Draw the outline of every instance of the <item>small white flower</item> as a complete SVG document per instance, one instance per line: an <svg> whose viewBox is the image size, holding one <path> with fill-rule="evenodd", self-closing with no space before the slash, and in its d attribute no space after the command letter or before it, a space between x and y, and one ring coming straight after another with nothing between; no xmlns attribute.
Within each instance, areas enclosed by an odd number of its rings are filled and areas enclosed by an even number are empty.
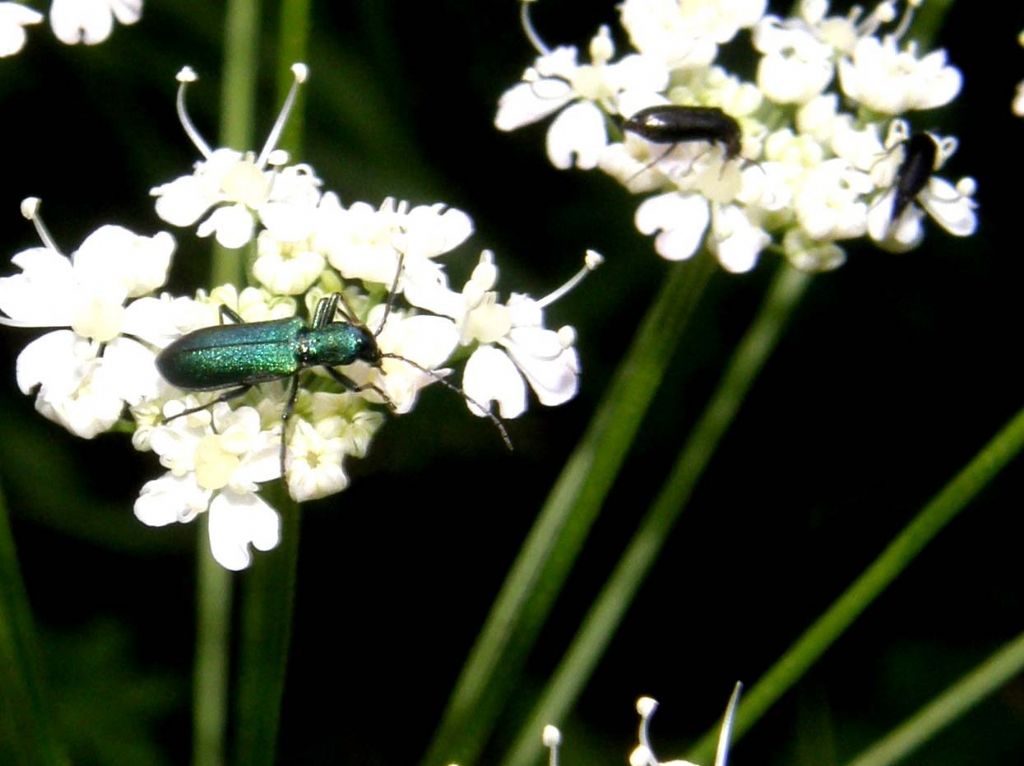
<svg viewBox="0 0 1024 766"><path fill-rule="evenodd" d="M668 84L668 73L663 66L644 56L630 55L615 63L609 63L615 51L607 27L602 27L591 42L591 64L578 65L575 47L559 47L552 51L543 50L533 66L524 73L522 82L502 94L494 124L500 130L509 131L534 122L560 111L547 132L547 154L554 167L565 169L574 166L586 169L595 168L608 139L603 110L615 112L614 101L629 91L640 91L649 99Z"/></svg>
<svg viewBox="0 0 1024 766"><path fill-rule="evenodd" d="M535 300L526 295L512 294L507 304L500 304L493 289L498 275L491 252L484 251L477 266L462 292L463 307L455 317L463 345L480 344L467 361L463 375L463 386L468 397L467 405L476 415L483 415L478 406L496 400L502 418L516 418L526 410L526 381L545 406L557 406L572 398L578 390L579 360L574 346L575 334L570 326L555 331L544 328L543 309L562 296L603 260L597 253L589 250L584 269L565 285L541 300Z"/></svg>
<svg viewBox="0 0 1024 766"><path fill-rule="evenodd" d="M708 66L717 56L718 46L731 40L741 28L753 27L764 14L766 0L705 0L701 2L681 2L677 0L625 0L619 6L621 22L637 50L664 62L673 70Z"/></svg>
<svg viewBox="0 0 1024 766"><path fill-rule="evenodd" d="M252 267L254 277L271 291L279 294L290 295L299 295L311 287L321 275L326 264L325 256L314 249L308 239L289 241L280 239L269 229L265 229L257 236L257 257Z"/></svg>
<svg viewBox="0 0 1024 766"><path fill-rule="evenodd" d="M288 488L292 498L299 502L325 497L345 489L350 481L344 470L343 461L346 456L363 457L374 434L384 421L382 413L365 407L365 400L351 393L336 394L324 392L307 393L300 392L286 454L286 471Z"/></svg>
<svg viewBox="0 0 1024 766"><path fill-rule="evenodd" d="M142 0L53 0L50 11L50 22L54 33L61 42L69 45L80 43L92 45L102 42L108 38L113 28L114 19L125 25L132 25L140 19L142 10Z"/></svg>
<svg viewBox="0 0 1024 766"><path fill-rule="evenodd" d="M7 57L18 53L24 45L27 37L24 28L26 26L40 23L43 18L42 14L18 3L10 2L0 2L0 57Z"/></svg>
<svg viewBox="0 0 1024 766"><path fill-rule="evenodd" d="M153 429L148 443L169 471L164 477L145 483L133 509L142 523L152 526L189 522L202 512L208 511L211 550L215 559L228 570L245 569L251 562L250 544L258 550L272 550L280 540L280 520L277 513L256 494L259 484L280 477L279 448L280 424L264 431L258 411L248 406L233 410L224 402L182 417L173 417L196 403L192 396L183 401L168 403L163 414L172 419Z"/></svg>
<svg viewBox="0 0 1024 766"><path fill-rule="evenodd" d="M931 109L947 104L959 93L962 78L958 68L947 64L945 50L937 50L918 60L916 48L911 42L900 50L894 36L887 36L881 41L874 37L864 37L858 40L850 58L840 60L840 81L845 95L880 113L894 115L913 110Z"/></svg>
<svg viewBox="0 0 1024 766"><path fill-rule="evenodd" d="M704 240L705 231L709 234L708 246L726 269L735 273L743 273L753 268L759 254L770 242L770 237L749 215L745 209L737 205L712 203L701 193L671 192L646 199L636 210L635 221L638 230L645 235L655 235L655 251L667 260L686 260L694 255Z"/></svg>
<svg viewBox="0 0 1024 766"><path fill-rule="evenodd" d="M294 82L284 105L259 156L226 148L211 149L192 124L185 109L184 94L186 85L197 78L188 66L179 72L178 114L186 133L204 158L195 165L193 173L152 189L151 195L157 197L156 212L164 220L177 226L192 226L212 209L196 230L199 236L213 235L222 246L237 249L251 240L255 227L255 216L265 217L279 227L285 227L288 221L294 221L295 231L309 224L320 198L320 181L308 166L300 165L278 169L287 161L283 153L274 149L296 97L298 88L308 75L304 65L297 64L292 67Z"/></svg>
<svg viewBox="0 0 1024 766"><path fill-rule="evenodd" d="M154 343L166 336L167 318L148 303L128 300L156 289L164 282L175 240L165 232L145 238L118 226L103 226L88 237L70 259L58 252L38 218L35 200L26 206L48 247L29 249L15 255L12 261L23 273L0 279L0 310L6 314L0 323L24 327L70 328L49 333L28 344L17 361L17 384L26 395L37 388L36 409L81 437L90 438L115 424L126 401L130 406L157 394L160 384L153 362L154 352L136 339Z"/></svg>
<svg viewBox="0 0 1024 766"><path fill-rule="evenodd" d="M767 16L754 29L754 45L763 55L758 66L757 84L768 98L780 104L803 104L822 93L832 80L834 69L832 61L833 50L831 45L821 40L813 28L794 23L784 24L777 16Z"/></svg>

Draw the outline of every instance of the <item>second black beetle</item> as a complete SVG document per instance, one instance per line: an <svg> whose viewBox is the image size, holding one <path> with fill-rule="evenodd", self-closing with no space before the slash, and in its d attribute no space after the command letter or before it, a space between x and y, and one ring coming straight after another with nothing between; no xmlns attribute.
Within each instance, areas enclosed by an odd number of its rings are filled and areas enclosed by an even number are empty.
<svg viewBox="0 0 1024 766"><path fill-rule="evenodd" d="M737 121L718 107L671 105L652 106L640 110L623 122L622 129L635 134L653 143L674 145L692 141L705 141L722 144L726 160L733 159L741 154L742 132Z"/></svg>

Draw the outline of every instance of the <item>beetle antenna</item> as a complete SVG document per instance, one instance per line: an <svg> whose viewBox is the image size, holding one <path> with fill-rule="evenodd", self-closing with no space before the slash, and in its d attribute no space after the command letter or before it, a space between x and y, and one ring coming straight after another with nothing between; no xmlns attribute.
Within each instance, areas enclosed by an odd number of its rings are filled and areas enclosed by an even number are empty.
<svg viewBox="0 0 1024 766"><path fill-rule="evenodd" d="M400 360L429 376L437 382L457 393L491 420L499 432L507 448L512 451L513 445L506 429L500 418L469 395L460 387L450 382L434 371L412 360L394 353L382 353L380 357Z"/></svg>
<svg viewBox="0 0 1024 766"><path fill-rule="evenodd" d="M399 254L398 264L388 297L383 317L375 333L373 333L374 337L379 336L385 326L391 312L397 293L398 284L402 271L404 263L404 252Z"/></svg>

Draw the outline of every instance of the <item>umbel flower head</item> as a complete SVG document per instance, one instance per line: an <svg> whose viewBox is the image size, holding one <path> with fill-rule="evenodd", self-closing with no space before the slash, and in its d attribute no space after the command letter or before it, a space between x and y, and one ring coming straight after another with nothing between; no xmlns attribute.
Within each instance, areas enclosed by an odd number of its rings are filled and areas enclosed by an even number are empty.
<svg viewBox="0 0 1024 766"><path fill-rule="evenodd" d="M472 236L471 216L441 203L415 205L397 200L344 205L335 193L324 190L312 166L293 163L275 146L308 70L295 64L293 87L260 153L210 147L189 119L184 102L185 87L197 77L187 66L179 75L178 113L186 133L201 155L192 172L153 189L158 217L235 248L256 239L258 257L252 270L260 286L221 285L188 297L162 293L176 242L167 231L146 237L112 224L98 228L69 257L62 254L40 218L38 200L26 200L22 212L34 223L44 246L26 249L12 258L21 273L0 279L0 324L49 330L26 346L17 361L17 382L42 414L85 439L112 428L131 431L135 448L154 452L167 473L145 484L133 510L149 526L186 523L208 512L211 553L227 569L249 566L253 550L271 550L280 540L280 518L261 495L261 486L281 478L297 502L324 497L347 488L346 459L364 456L387 415L411 413L422 389L436 383L461 395L472 414L489 417L507 443L506 428L489 407L496 401L502 418L515 418L527 410L529 388L546 407L566 403L576 394L580 367L572 326L547 330L544 311L602 260L589 251L584 269L562 288L539 300L516 292L503 302L494 289L500 274L494 254L486 250L463 291L449 289L443 259ZM460 382L455 365L467 359Z"/></svg>
<svg viewBox="0 0 1024 766"><path fill-rule="evenodd" d="M557 168L602 169L634 193L646 196L636 209L635 224L640 233L653 236L656 253L669 260L684 260L705 247L732 273L753 269L762 251L776 249L802 270L819 271L835 268L845 260L842 242L868 236L885 249L901 251L916 247L923 238L920 207L950 233L963 237L975 231L974 183L969 178L953 185L931 176L948 158L946 136L932 165L907 158L917 134L935 135L926 124L907 128L909 114L950 104L961 88L962 76L941 50L929 52L904 39L920 0L884 1L867 13L857 5L847 16L830 15L828 0L800 0L790 18L766 14L766 0L698 0L682 3L659 0L627 0L618 6L621 23L635 49L616 59L608 28L602 27L590 43L590 63L579 63L575 47L548 48L533 27L529 15L530 0L522 0L522 24L539 57L499 100L495 125L509 131L558 113L547 130L547 154ZM722 46L733 45L740 29L749 29L757 64L756 82L745 81L717 61ZM910 191L908 206L890 204L895 190ZM902 127L903 139L891 139Z"/></svg>

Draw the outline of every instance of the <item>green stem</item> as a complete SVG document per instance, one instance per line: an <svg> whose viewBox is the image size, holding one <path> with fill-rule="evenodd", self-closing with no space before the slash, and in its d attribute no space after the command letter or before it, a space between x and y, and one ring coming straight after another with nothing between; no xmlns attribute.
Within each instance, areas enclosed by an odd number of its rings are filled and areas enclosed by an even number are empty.
<svg viewBox="0 0 1024 766"><path fill-rule="evenodd" d="M711 400L693 429L668 478L612 574L585 618L571 645L521 729L514 745L503 763L507 766L519 766L534 762L541 747L539 733L546 724L561 721L582 690L659 553L673 525L684 508L724 433L732 422L750 387L774 348L788 320L810 282L810 276L783 262L756 317L737 347Z"/></svg>
<svg viewBox="0 0 1024 766"><path fill-rule="evenodd" d="M273 766L275 759L292 625L299 545L300 506L292 500L282 482L266 489L267 500L280 512L282 521L281 542L275 550L259 557L246 578L243 597L237 706L238 713L235 762L241 766ZM277 88L282 100L292 84L291 64L304 62L308 43L310 20L310 0L282 0L281 5L277 70ZM302 141L302 116L301 101L297 101L291 112L288 125L277 145L296 156Z"/></svg>
<svg viewBox="0 0 1024 766"><path fill-rule="evenodd" d="M204 524L204 534L199 534L197 568L197 631L193 686L193 766L220 766L224 761L227 715L232 583L229 574L213 559L209 549L208 533ZM224 29L225 55L222 78L220 144L244 151L251 147L259 38L260 3L256 0L228 0ZM230 250L214 244L211 265L211 285L243 283L244 263L242 250Z"/></svg>
<svg viewBox="0 0 1024 766"><path fill-rule="evenodd" d="M246 575L243 588L242 617L237 700L237 725L235 762L241 766L272 766L276 761L275 754L292 621L299 541L299 506L289 497L283 484L279 483L268 488L266 499L280 512L282 521L281 542L272 552L259 555Z"/></svg>
<svg viewBox="0 0 1024 766"><path fill-rule="evenodd" d="M803 675L806 671L861 613L903 570L945 525L957 515L974 497L1024 446L1024 410L1021 410L915 517L862 574L765 674L746 696L739 708L734 725L734 737L738 738L755 723L766 710ZM688 757L697 762L705 762L713 756L717 733L709 730Z"/></svg>
<svg viewBox="0 0 1024 766"><path fill-rule="evenodd" d="M50 710L42 679L36 638L29 605L22 581L4 499L0 493L0 691L0 760L17 764L63 764L67 761L54 735L50 718Z"/></svg>
<svg viewBox="0 0 1024 766"><path fill-rule="evenodd" d="M228 676L229 666L228 653L232 591L231 574L214 560L209 546L208 519L204 516L197 554L197 618L198 626L193 674L193 766L219 766L224 763L224 741L227 721Z"/></svg>
<svg viewBox="0 0 1024 766"><path fill-rule="evenodd" d="M538 633L617 474L716 262L703 252L693 261L672 266L668 278L647 314L585 434L564 467L508 575L457 681L441 724L423 761L429 766L456 761L466 766L474 761L484 745Z"/></svg>
<svg viewBox="0 0 1024 766"><path fill-rule="evenodd" d="M221 112L220 145L246 151L253 148L253 120L258 68L260 9L260 0L228 0L224 31L225 51L220 108ZM244 249L230 250L215 244L213 250L212 285L229 284L242 285L245 273Z"/></svg>
<svg viewBox="0 0 1024 766"><path fill-rule="evenodd" d="M295 63L305 63L308 47L311 13L311 0L283 0L281 7L278 46L278 99L283 100L292 82L290 66ZM304 90L299 93L292 113L282 135L278 145L292 153L293 161L301 146L301 139L304 134ZM317 72L312 72L310 76L315 77Z"/></svg>
<svg viewBox="0 0 1024 766"><path fill-rule="evenodd" d="M965 714L979 702L1011 680L1024 669L1024 633L1021 633L972 672L963 678L880 741L849 763L848 766L888 766L901 760L953 721Z"/></svg>

